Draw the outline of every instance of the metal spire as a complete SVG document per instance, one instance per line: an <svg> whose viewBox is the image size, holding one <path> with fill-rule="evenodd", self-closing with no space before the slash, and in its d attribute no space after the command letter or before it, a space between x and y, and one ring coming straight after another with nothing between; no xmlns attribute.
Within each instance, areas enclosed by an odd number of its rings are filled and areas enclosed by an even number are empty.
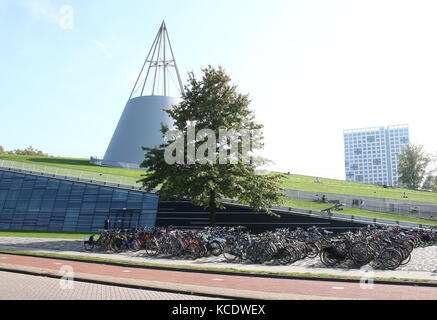
<svg viewBox="0 0 437 320"><path fill-rule="evenodd" d="M157 95L168 96L170 92L170 79L182 94L183 86L172 48L165 23L165 21L163 21L152 45L138 77L129 99L136 97L147 95ZM171 76L173 70L176 76L176 77Z"/></svg>

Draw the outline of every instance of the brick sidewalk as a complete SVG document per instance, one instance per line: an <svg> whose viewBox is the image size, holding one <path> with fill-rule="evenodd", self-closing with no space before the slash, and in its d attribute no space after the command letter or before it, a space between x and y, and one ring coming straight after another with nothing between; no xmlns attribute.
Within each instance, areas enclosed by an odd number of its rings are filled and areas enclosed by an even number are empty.
<svg viewBox="0 0 437 320"><path fill-rule="evenodd" d="M428 299L433 300L437 299L437 287L428 287L375 284L372 289L362 289L358 283L327 281L314 281L236 276L191 272L164 271L141 268L131 268L89 263L64 261L58 260L0 254L0 268L15 268L34 272L58 274L60 266L67 265L72 267L77 278L129 285L136 285L145 287L201 294L258 299L341 299L370 299L374 300L405 299L411 300L420 299Z"/></svg>
<svg viewBox="0 0 437 320"><path fill-rule="evenodd" d="M205 297L156 291L135 289L81 282L75 281L72 287L62 288L59 279L35 276L30 275L6 272L0 272L0 300L200 300L211 299Z"/></svg>

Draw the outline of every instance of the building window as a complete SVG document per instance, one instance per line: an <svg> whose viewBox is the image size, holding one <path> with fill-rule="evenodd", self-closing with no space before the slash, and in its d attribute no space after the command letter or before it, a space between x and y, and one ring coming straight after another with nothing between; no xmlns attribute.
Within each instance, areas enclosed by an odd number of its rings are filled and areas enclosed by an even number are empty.
<svg viewBox="0 0 437 320"><path fill-rule="evenodd" d="M377 140L375 140L375 136L368 136L367 138L367 142L369 143L373 143Z"/></svg>

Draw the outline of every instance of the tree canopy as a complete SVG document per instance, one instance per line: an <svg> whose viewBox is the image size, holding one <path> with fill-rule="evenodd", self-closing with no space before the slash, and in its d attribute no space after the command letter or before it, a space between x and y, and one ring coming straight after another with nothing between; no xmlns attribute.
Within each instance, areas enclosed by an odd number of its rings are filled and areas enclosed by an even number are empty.
<svg viewBox="0 0 437 320"><path fill-rule="evenodd" d="M398 153L398 160L399 158L398 167L399 183L407 188L415 190L419 189L422 185L426 177L427 172L427 168L431 161L431 157L424 151L422 145L416 145L410 144L402 147L401 153Z"/></svg>
<svg viewBox="0 0 437 320"><path fill-rule="evenodd" d="M173 118L175 134L173 138L156 148L143 148L145 152L145 160L140 166L150 171L140 180L145 189L150 191L160 186L159 195L163 200L188 198L196 205L202 206L210 211L210 225L216 224L216 210L224 207L220 199L227 198L236 200L251 207L257 211L262 211L272 214L268 207L280 203L283 199L283 193L279 183L283 176L279 174L259 174L258 168L269 161L255 156L255 152L263 147L261 130L263 126L256 122L253 112L249 109L250 101L248 95L238 93L236 85L231 85L231 79L221 67L217 68L210 67L203 69L203 76L199 81L194 74L190 72L188 82L182 95L182 102L165 111ZM230 133L235 131L249 133L251 138L249 149L252 158L250 162L245 161L243 149L242 137L236 135L223 139L220 134L225 130ZM175 145L176 137L184 141L172 155L179 153L179 161L170 164L166 159L169 148ZM169 128L163 126L161 132L169 138ZM229 161L223 162L220 157L225 151ZM234 142L239 142L237 148L231 149ZM199 153L208 159L199 159ZM209 134L202 134L202 130L208 130ZM196 151L196 160L191 152ZM192 131L193 127L197 131L197 135Z"/></svg>

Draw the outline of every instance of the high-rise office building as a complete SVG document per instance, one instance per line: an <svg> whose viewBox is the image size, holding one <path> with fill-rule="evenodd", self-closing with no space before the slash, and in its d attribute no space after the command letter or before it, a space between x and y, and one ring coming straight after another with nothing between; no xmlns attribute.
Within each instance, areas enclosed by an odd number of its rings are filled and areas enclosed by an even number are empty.
<svg viewBox="0 0 437 320"><path fill-rule="evenodd" d="M344 130L344 142L345 162L346 180L349 181L381 185L398 186L398 159L396 154L400 152L403 145L409 144L409 130L408 125L395 125L397 126L367 128L361 129Z"/></svg>

